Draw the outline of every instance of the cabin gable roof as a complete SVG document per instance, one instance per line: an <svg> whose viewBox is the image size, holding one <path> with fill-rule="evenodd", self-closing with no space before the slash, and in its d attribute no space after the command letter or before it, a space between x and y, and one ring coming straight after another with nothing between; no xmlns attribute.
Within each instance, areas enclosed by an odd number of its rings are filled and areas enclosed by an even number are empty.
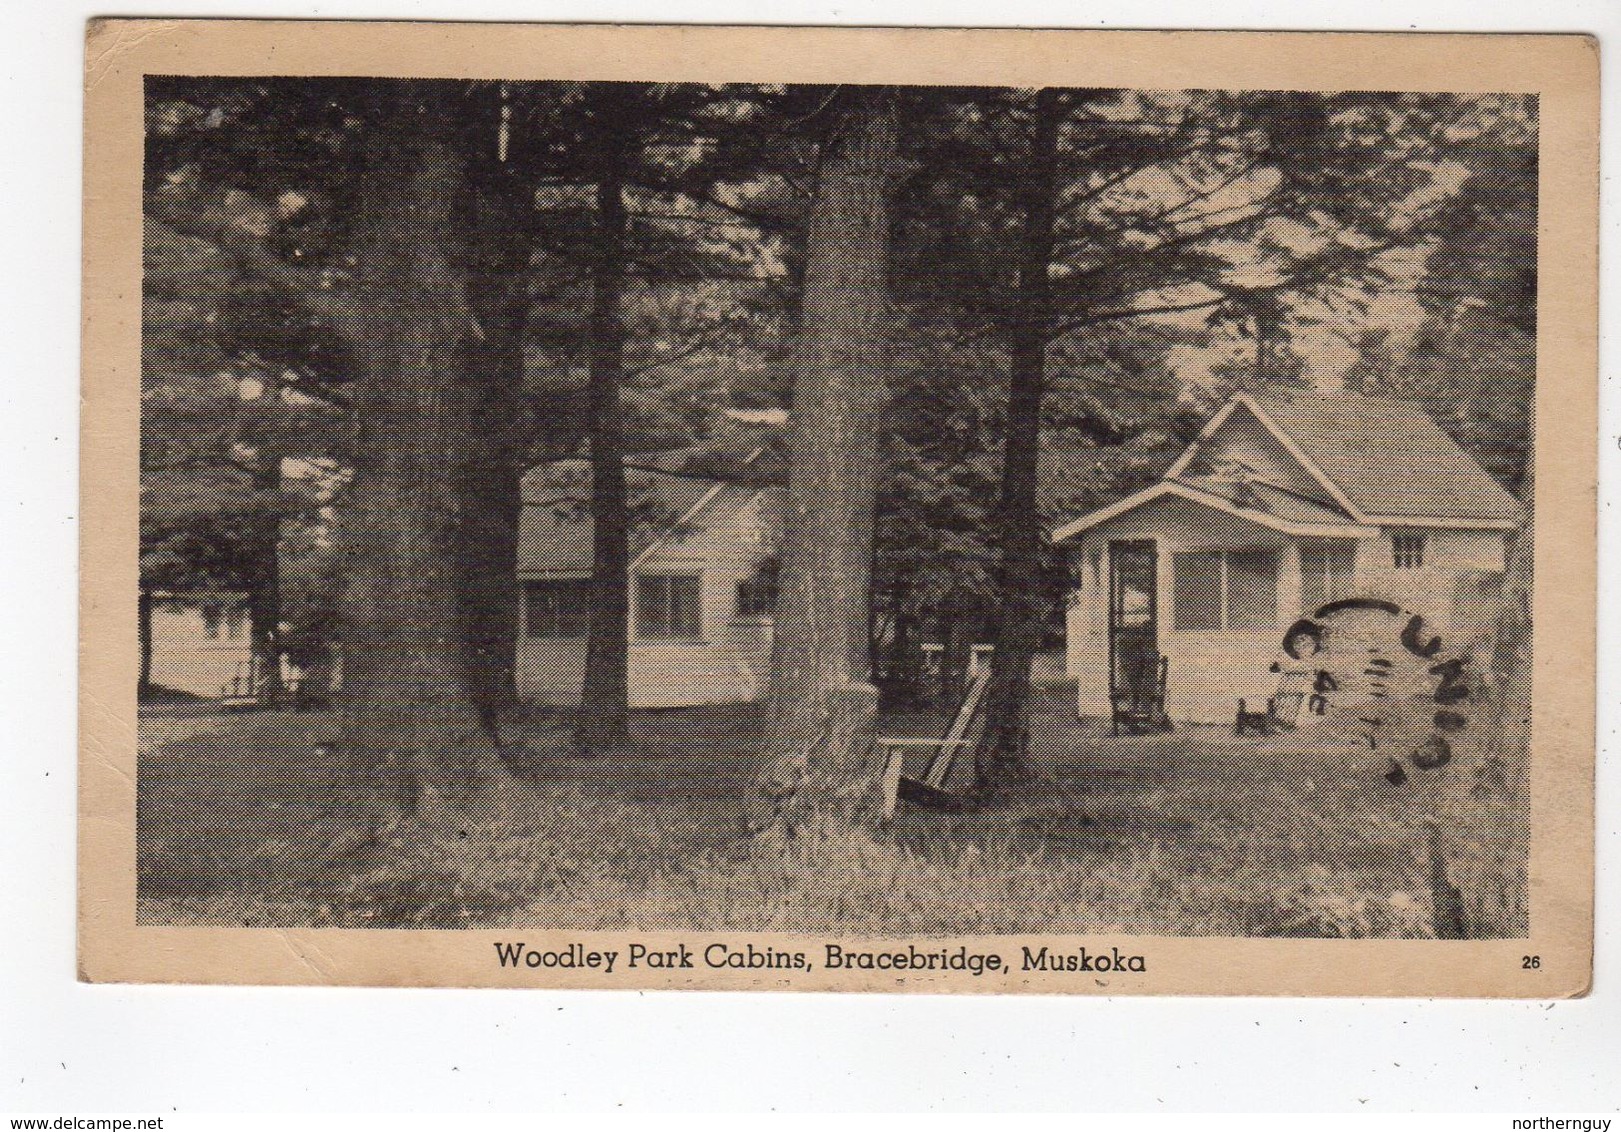
<svg viewBox="0 0 1621 1132"><path fill-rule="evenodd" d="M1415 402L1346 394L1279 392L1264 396L1244 394L1235 395L1166 475L1180 476L1233 414L1242 413L1261 423L1346 512L1363 521L1383 525L1393 521L1442 521L1513 527L1523 519L1524 507Z"/></svg>
<svg viewBox="0 0 1621 1132"><path fill-rule="evenodd" d="M1333 526L1364 528L1401 525L1512 530L1524 519L1524 507L1416 403L1345 394L1289 393L1260 396L1239 393L1230 399L1170 467L1158 484L1059 527L1052 536L1058 542L1168 493L1248 518L1262 525L1303 534Z"/></svg>
<svg viewBox="0 0 1621 1132"><path fill-rule="evenodd" d="M589 574L593 565L593 524L590 512L591 470L587 460L569 459L534 467L523 477L517 567L521 575ZM741 508L762 489L757 485L684 471L685 453L669 453L654 457L643 457L627 470L627 487L632 506L629 554L631 568L648 559L662 546L695 523L721 522L716 513Z"/></svg>

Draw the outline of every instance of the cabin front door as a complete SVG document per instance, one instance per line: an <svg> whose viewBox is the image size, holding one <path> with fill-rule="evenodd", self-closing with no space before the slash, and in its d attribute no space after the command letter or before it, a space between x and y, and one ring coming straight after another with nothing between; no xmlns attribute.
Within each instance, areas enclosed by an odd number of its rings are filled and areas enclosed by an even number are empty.
<svg viewBox="0 0 1621 1132"><path fill-rule="evenodd" d="M1153 539L1110 542L1110 596L1109 629L1111 688L1132 688L1157 664L1159 652L1157 642L1157 548Z"/></svg>

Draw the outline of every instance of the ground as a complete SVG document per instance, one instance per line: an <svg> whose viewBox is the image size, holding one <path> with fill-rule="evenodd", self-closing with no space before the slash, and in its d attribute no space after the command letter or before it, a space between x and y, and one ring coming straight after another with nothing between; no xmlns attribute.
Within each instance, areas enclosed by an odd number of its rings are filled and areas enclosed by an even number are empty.
<svg viewBox="0 0 1621 1132"><path fill-rule="evenodd" d="M622 928L916 933L1067 932L1197 935L1423 936L1433 933L1426 814L1448 814L1448 798L1469 796L1464 759L1435 779L1392 787L1367 752L1322 733L1238 739L1222 728L1184 728L1167 735L1111 737L1101 721L1074 718L1070 688L1051 684L1037 696L1032 749L1044 777L1023 798L973 815L908 812L877 838L855 830L784 847L758 845L741 836L741 810L755 772L759 711L749 707L635 713L632 755L613 759L566 755L566 720L539 714L524 723L534 753L512 793L518 808L471 829L424 831L338 853L318 851L317 825L332 806L334 773L314 745L335 735L335 719L328 713L220 714L197 705L163 705L142 714L139 776L140 920L145 923L424 927L529 925L581 929ZM1499 909L1497 934L1523 934L1525 809L1504 802L1458 844L1495 862L1487 905ZM931 733L939 722L922 717L884 719L886 733Z"/></svg>

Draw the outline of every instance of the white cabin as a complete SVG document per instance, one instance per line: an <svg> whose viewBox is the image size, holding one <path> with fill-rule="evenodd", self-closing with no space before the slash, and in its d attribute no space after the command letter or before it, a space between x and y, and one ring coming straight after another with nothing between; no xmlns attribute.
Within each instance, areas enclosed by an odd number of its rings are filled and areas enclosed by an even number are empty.
<svg viewBox="0 0 1621 1132"><path fill-rule="evenodd" d="M179 592L161 591L151 594L151 658L150 681L154 687L207 699L218 698L245 669L252 656L251 628L246 595L234 592L196 591Z"/></svg>
<svg viewBox="0 0 1621 1132"><path fill-rule="evenodd" d="M769 676L781 522L780 489L681 470L682 453L637 461L626 474L632 511L628 637L628 693L632 708L662 708L752 702L763 698ZM571 459L532 469L524 479L518 558L521 598L515 681L521 698L552 705L576 705L581 697L589 617L592 534L589 462Z"/></svg>
<svg viewBox="0 0 1621 1132"><path fill-rule="evenodd" d="M1109 716L1111 681L1160 654L1169 659L1165 710L1174 721L1231 723L1238 696L1264 703L1279 681L1269 670L1289 625L1334 600L1370 596L1397 603L1457 639L1482 634L1505 568L1508 541L1524 520L1523 506L1415 404L1350 395L1292 394L1261 397L1239 394L1228 401L1156 484L1058 527L1052 538L1068 550L1073 585L1066 624L1066 669L1078 682L1078 711L1083 715Z"/></svg>

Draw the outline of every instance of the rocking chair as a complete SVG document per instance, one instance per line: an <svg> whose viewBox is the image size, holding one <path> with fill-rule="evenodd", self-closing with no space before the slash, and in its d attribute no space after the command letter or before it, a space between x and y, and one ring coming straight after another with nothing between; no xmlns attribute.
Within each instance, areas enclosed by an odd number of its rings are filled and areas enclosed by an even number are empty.
<svg viewBox="0 0 1621 1132"><path fill-rule="evenodd" d="M1111 669L1110 697L1112 734L1141 734L1147 732L1170 732L1173 726L1165 711L1165 695L1169 660L1165 655L1149 654L1140 663L1127 667L1123 673ZM1124 683L1118 678L1124 675Z"/></svg>

